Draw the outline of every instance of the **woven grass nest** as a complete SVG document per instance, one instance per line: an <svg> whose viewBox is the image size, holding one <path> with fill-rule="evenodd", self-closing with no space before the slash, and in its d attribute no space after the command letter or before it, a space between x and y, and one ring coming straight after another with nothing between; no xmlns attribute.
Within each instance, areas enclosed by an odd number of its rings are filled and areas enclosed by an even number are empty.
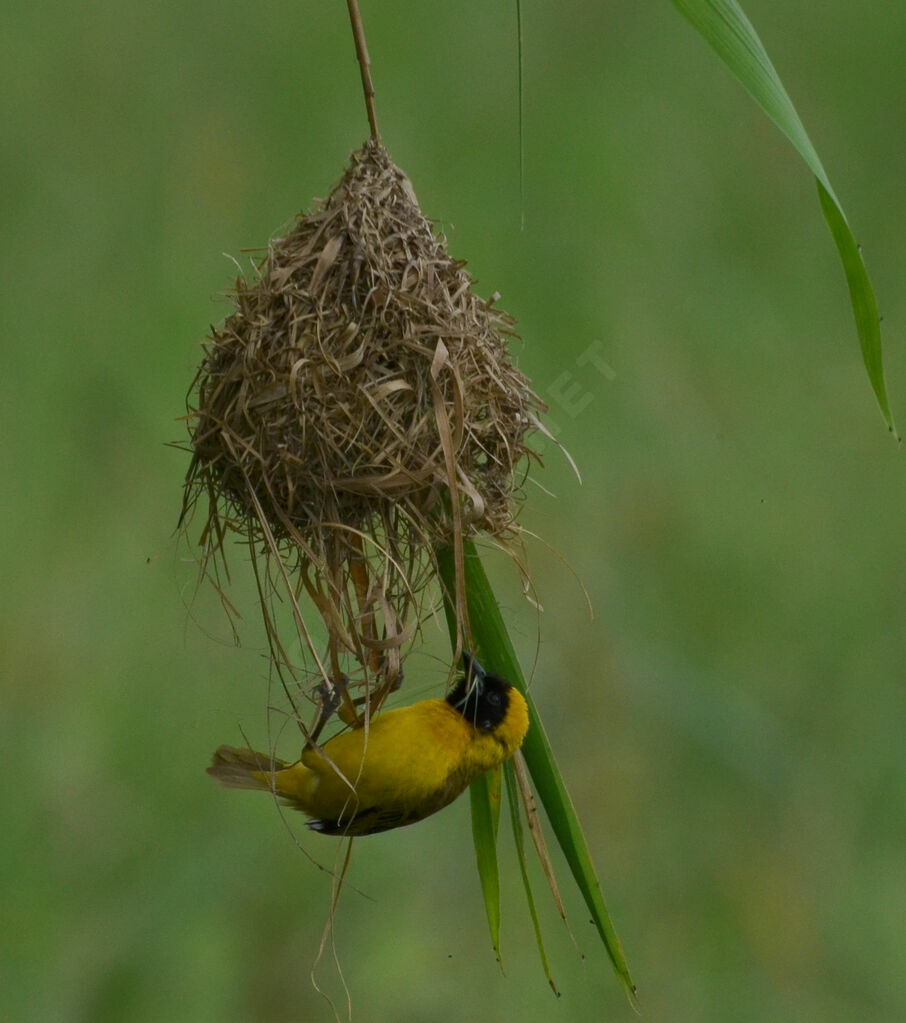
<svg viewBox="0 0 906 1023"><path fill-rule="evenodd" d="M328 198L297 218L288 234L272 241L254 276L235 281L235 310L211 336L188 398L192 458L185 482L184 515L207 496L207 522L201 536L206 555L224 555L224 537L238 531L266 558L279 559L284 581L305 588L328 628L329 650L327 677L339 670L342 653L375 670L393 652L391 674L398 673L398 649L413 631L407 623L430 576L434 549L483 533L504 539L513 533L524 464L532 453L525 440L544 406L507 353L514 321L474 293L464 262L452 259L420 209L410 182L374 139L352 154L350 165Z"/></svg>

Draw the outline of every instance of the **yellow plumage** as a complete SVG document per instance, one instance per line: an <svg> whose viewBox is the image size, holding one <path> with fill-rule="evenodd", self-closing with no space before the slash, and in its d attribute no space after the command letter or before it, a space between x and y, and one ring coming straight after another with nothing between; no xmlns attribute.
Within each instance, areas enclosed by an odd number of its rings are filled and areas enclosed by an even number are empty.
<svg viewBox="0 0 906 1023"><path fill-rule="evenodd" d="M369 726L337 735L321 747L307 749L298 762L290 765L251 750L222 746L216 752L208 772L228 787L269 790L309 816L311 828L329 834L364 835L416 822L449 804L481 773L493 769L515 753L528 729L528 710L523 696L500 676L486 674L471 657L466 662L474 674L474 685L467 691L464 679L447 699L431 699L374 716Z"/></svg>

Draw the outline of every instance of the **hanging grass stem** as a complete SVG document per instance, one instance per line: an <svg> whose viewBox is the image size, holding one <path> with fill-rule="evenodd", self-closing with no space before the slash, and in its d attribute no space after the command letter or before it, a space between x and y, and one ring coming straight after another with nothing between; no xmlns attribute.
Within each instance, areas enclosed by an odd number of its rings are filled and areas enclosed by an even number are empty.
<svg viewBox="0 0 906 1023"><path fill-rule="evenodd" d="M367 47L362 19L357 0L347 0L348 9L355 43L357 57L360 67L364 98L372 139L376 142L380 141L375 105L375 92L370 73L370 58Z"/></svg>

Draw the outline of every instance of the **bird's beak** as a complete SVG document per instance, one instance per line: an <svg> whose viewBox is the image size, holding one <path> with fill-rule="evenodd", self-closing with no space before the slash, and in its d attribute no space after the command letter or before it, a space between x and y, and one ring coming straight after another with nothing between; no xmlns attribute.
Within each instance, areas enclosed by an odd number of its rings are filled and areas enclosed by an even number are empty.
<svg viewBox="0 0 906 1023"><path fill-rule="evenodd" d="M482 692L486 676L486 672L478 661L473 656L470 651L464 649L462 657L463 668L465 675L467 691L470 691L473 684Z"/></svg>

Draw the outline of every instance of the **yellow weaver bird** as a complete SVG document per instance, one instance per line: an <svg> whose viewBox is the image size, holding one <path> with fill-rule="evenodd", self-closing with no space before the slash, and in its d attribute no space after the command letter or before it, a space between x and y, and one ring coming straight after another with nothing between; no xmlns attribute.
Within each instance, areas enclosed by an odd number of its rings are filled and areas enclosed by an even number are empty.
<svg viewBox="0 0 906 1023"><path fill-rule="evenodd" d="M465 675L445 699L431 699L376 715L368 726L337 735L322 746L305 750L297 763L289 764L250 749L221 746L214 754L207 772L227 787L270 791L309 817L308 827L323 834L357 836L372 834L417 822L450 804L479 775L500 765L520 747L529 726L528 709L522 694L503 678L486 672L468 652L463 653Z"/></svg>

